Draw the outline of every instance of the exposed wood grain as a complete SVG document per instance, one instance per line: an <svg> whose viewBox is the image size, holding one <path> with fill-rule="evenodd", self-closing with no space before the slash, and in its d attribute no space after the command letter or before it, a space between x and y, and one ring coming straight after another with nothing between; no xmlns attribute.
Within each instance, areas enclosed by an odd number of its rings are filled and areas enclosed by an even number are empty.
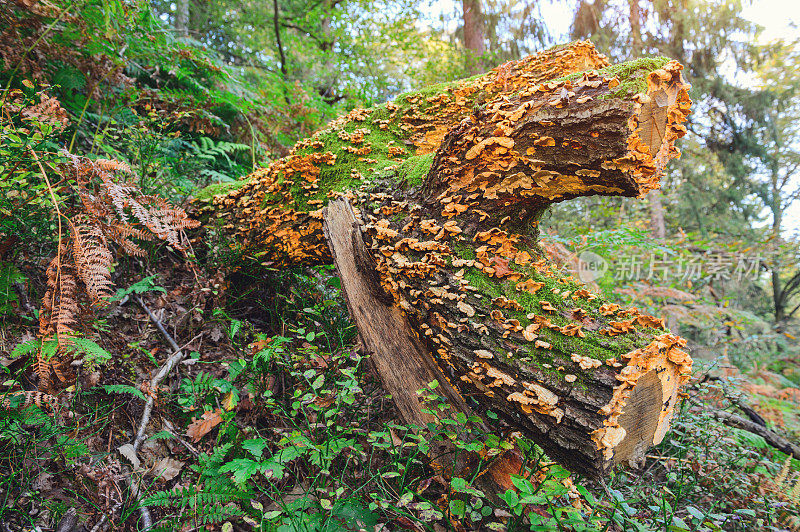
<svg viewBox="0 0 800 532"><path fill-rule="evenodd" d="M465 413L472 413L461 397L450 385L409 324L402 310L388 303L379 296L380 286L376 285L374 273L367 270L365 265L359 266L357 257L364 257L364 249L357 248L355 243L362 243L357 219L349 202L341 199L330 202L324 213L324 229L342 286L348 308L358 329L365 348L370 353L386 390L390 393L401 415L406 423L422 426L434 420L430 414L422 412L422 405L417 391L425 388L433 381L440 382L438 392L444 394L451 404Z"/></svg>
<svg viewBox="0 0 800 532"><path fill-rule="evenodd" d="M652 446L663 401L662 384L657 375L656 371L652 370L641 377L624 406L624 413L620 416L619 425L626 430L626 436L614 450L614 462L619 463L627 463L638 466L644 459L646 451Z"/></svg>
<svg viewBox="0 0 800 532"><path fill-rule="evenodd" d="M450 405L453 413L461 412L470 417L473 413L457 390L453 388L414 331L402 310L392 304L381 290L371 265L368 252L361 237L360 227L350 203L343 199L330 202L323 214L323 227L339 277L346 302L365 349L369 353L385 389L389 392L404 421L408 424L423 427L437 419L423 411L424 406L417 391L425 388L434 380L440 382L436 390ZM520 473L522 465L518 449L514 448L492 464L486 473L476 481L476 485L494 499L511 486L510 475ZM450 470L444 472L450 476L462 476L468 474L475 457L462 452L455 456ZM451 456L455 451L448 443L431 450L431 456Z"/></svg>

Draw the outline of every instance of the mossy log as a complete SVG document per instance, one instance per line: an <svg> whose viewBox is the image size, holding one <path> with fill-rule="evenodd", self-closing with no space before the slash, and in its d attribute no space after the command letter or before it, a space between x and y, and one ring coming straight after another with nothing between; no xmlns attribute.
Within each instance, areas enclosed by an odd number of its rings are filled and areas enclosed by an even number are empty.
<svg viewBox="0 0 800 532"><path fill-rule="evenodd" d="M666 162L680 154L673 143L684 134L690 101L679 63L663 58L644 59L612 66L587 42L578 42L505 64L484 75L399 96L396 100L370 109L357 109L296 145L290 154L227 190L211 189L198 201L231 236L242 254L279 264L331 263L333 258L321 224L333 215L324 207L336 197L352 204L359 226L352 231L360 270L372 276L372 296L402 315L418 344L432 375L443 377L454 404L470 405L477 414L489 409L502 415L509 429L529 436L553 458L572 469L597 478L613 464L637 459L665 435L681 384L688 378L692 359L681 349L686 341L667 332L662 321L632 308L622 309L586 289L580 282L557 271L543 256L538 245L537 220L550 204L586 195L642 196L657 187ZM402 356L395 354L394 365L403 368Z"/></svg>

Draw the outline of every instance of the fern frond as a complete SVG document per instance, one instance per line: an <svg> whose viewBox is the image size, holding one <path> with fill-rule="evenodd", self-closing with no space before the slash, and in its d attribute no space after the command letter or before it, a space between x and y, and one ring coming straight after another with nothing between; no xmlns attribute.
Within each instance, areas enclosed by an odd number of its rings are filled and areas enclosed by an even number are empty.
<svg viewBox="0 0 800 532"><path fill-rule="evenodd" d="M105 298L112 296L111 268L113 256L109 249L106 238L99 227L85 224L75 225L70 222L71 227L74 258L78 275L85 285L87 293L94 304L98 306L104 306L108 303Z"/></svg>
<svg viewBox="0 0 800 532"><path fill-rule="evenodd" d="M200 169L200 175L204 176L221 183L235 182L237 180L232 177L212 169Z"/></svg>
<svg viewBox="0 0 800 532"><path fill-rule="evenodd" d="M87 338L80 338L76 337L72 339L72 346L73 350L78 351L84 355L84 361L89 364L101 362L105 362L111 359L112 355L95 342Z"/></svg>
<svg viewBox="0 0 800 532"><path fill-rule="evenodd" d="M58 401L55 396L37 391L17 391L6 394L0 401L0 409L8 410L9 409L20 409L35 405L42 408L46 407L54 411Z"/></svg>
<svg viewBox="0 0 800 532"><path fill-rule="evenodd" d="M101 387L109 394L130 394L142 400L146 400L146 397L141 390L132 386L120 384L114 384L110 385L105 385Z"/></svg>
<svg viewBox="0 0 800 532"><path fill-rule="evenodd" d="M53 259L48 266L46 274L47 280L47 288L43 301L42 309L40 313L40 337L45 338L55 337L58 341L59 347L66 347L69 343L69 338L74 334L80 312L78 301L77 279L71 253L65 252ZM62 244L62 249L67 249Z"/></svg>
<svg viewBox="0 0 800 532"><path fill-rule="evenodd" d="M130 206L134 216L156 236L180 251L188 250L188 240L184 233L185 229L194 228L200 225L198 221L190 219L183 209L177 208L170 208L163 199L153 196L143 196L139 202L131 202Z"/></svg>
<svg viewBox="0 0 800 532"><path fill-rule="evenodd" d="M109 173L116 172L120 172L128 174L132 173L130 166L126 163L121 161L109 159L97 159L93 161L95 165L104 171Z"/></svg>
<svg viewBox="0 0 800 532"><path fill-rule="evenodd" d="M52 383L53 359L57 350L57 344L56 340L50 339L43 339L40 344L35 363L35 372L39 378L38 386L40 390L45 390L49 389Z"/></svg>
<svg viewBox="0 0 800 532"><path fill-rule="evenodd" d="M61 351L71 346L71 339L76 333L75 328L77 325L80 312L78 301L78 286L76 273L71 265L62 264L57 286L58 296L57 306L53 310L53 317L55 321L55 331L59 349Z"/></svg>
<svg viewBox="0 0 800 532"><path fill-rule="evenodd" d="M238 517L246 514L241 509L231 504L224 506L206 506L198 507L198 515L193 516L193 520L198 524L208 525L222 522L234 517Z"/></svg>
<svg viewBox="0 0 800 532"><path fill-rule="evenodd" d="M145 195L132 185L115 181L111 173L129 173L129 168L123 163L105 160L93 161L66 153L71 163L71 168L81 191L79 195L85 209L97 220L105 217L103 229L113 228L111 232L105 232L106 237L119 243L121 247L135 255L145 254L130 238L149 240L156 238L165 241L178 250L187 251L188 243L183 231L200 225L198 221L190 219L183 209L172 207L161 197ZM89 185L93 180L97 186L96 194L89 193ZM115 224L108 219L113 212L119 221ZM143 227L134 227L138 223Z"/></svg>
<svg viewBox="0 0 800 532"><path fill-rule="evenodd" d="M96 306L104 306L112 293L111 270L113 259L110 243L115 242L124 252L137 256L145 256L145 251L137 241L163 240L176 249L185 253L189 246L184 230L200 226L199 222L189 218L183 209L173 207L161 198L145 195L135 186L120 180L123 174L131 174L131 168L124 162L102 159L93 161L64 151L63 155L68 162L62 165L63 177L74 181L82 212L68 220L70 235L59 242L58 253L47 267L47 287L42 303L39 319L39 336L42 345L37 351L35 366L40 389L46 390L51 387L53 374L61 381L67 380L68 357L56 357L80 350L90 361L106 361L112 356L89 339L78 337L79 324L88 312L87 298ZM85 290L80 291L79 282Z"/></svg>
<svg viewBox="0 0 800 532"><path fill-rule="evenodd" d="M100 222L100 226L108 239L116 243L129 255L143 257L146 255L146 251L130 239L135 238L146 240L148 235L143 230L119 223L114 220L108 223Z"/></svg>
<svg viewBox="0 0 800 532"><path fill-rule="evenodd" d="M11 359L18 358L25 355L28 355L39 349L41 346L41 340L37 338L26 341L19 344L13 348L9 356Z"/></svg>

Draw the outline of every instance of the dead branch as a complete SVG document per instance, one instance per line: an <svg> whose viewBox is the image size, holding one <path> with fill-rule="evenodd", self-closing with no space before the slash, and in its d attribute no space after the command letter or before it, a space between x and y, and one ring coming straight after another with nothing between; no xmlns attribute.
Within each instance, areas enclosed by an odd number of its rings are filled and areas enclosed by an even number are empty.
<svg viewBox="0 0 800 532"><path fill-rule="evenodd" d="M136 300L165 339L172 348L174 352L161 367L157 373L150 381L150 390L157 390L160 383L185 356L185 353L165 328L162 323L152 312L139 295ZM154 395L150 395L146 402L141 421L137 430L133 445L134 452L136 454L145 440L146 429L149 424L155 402ZM152 528L152 518L147 507L141 503L141 496L139 490L138 482L131 476L129 480L129 488L138 505L143 524L143 531Z"/></svg>
<svg viewBox="0 0 800 532"><path fill-rule="evenodd" d="M754 422L728 412L719 410L712 410L711 413L714 418L729 426L750 432L760 436L771 446L785 453L793 456L797 459L800 459L800 447L773 431Z"/></svg>
<svg viewBox="0 0 800 532"><path fill-rule="evenodd" d="M755 422L725 411L711 408L695 399L688 399L691 403L707 411L717 420L731 427L746 431L762 437L768 444L784 453L791 455L796 459L800 459L800 447L772 430Z"/></svg>

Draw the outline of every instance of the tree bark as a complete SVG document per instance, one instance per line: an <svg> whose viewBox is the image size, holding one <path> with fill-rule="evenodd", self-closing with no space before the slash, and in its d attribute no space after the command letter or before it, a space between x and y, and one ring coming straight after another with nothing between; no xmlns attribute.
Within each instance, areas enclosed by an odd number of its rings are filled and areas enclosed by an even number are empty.
<svg viewBox="0 0 800 532"><path fill-rule="evenodd" d="M651 233L654 238L662 239L666 238L665 212L662 201L662 194L660 189L649 191L647 197L648 205L650 213L650 227Z"/></svg>
<svg viewBox="0 0 800 532"><path fill-rule="evenodd" d="M690 103L679 63L656 58L610 67L589 43L576 43L539 53L479 77L409 94L377 108L353 111L295 147L289 156L254 174L237 189L216 195L205 207L238 244L242 255L279 264L336 262L355 324L381 360L376 364L404 419L415 424L420 420L412 391L434 377L449 391L445 395L457 410L469 407L482 416L488 409L502 416L506 430L520 432L534 440L552 457L573 470L599 478L612 464L637 460L666 433L680 385L687 379L691 365L682 339L665 331L663 321L604 301L570 277L564 277L545 260L538 245L537 220L551 203L592 194L641 197L656 187L665 164L679 154L673 143L683 134ZM343 221L343 200L351 205L360 230ZM349 247L353 258L337 251ZM357 284L363 275L372 281Z"/></svg>

